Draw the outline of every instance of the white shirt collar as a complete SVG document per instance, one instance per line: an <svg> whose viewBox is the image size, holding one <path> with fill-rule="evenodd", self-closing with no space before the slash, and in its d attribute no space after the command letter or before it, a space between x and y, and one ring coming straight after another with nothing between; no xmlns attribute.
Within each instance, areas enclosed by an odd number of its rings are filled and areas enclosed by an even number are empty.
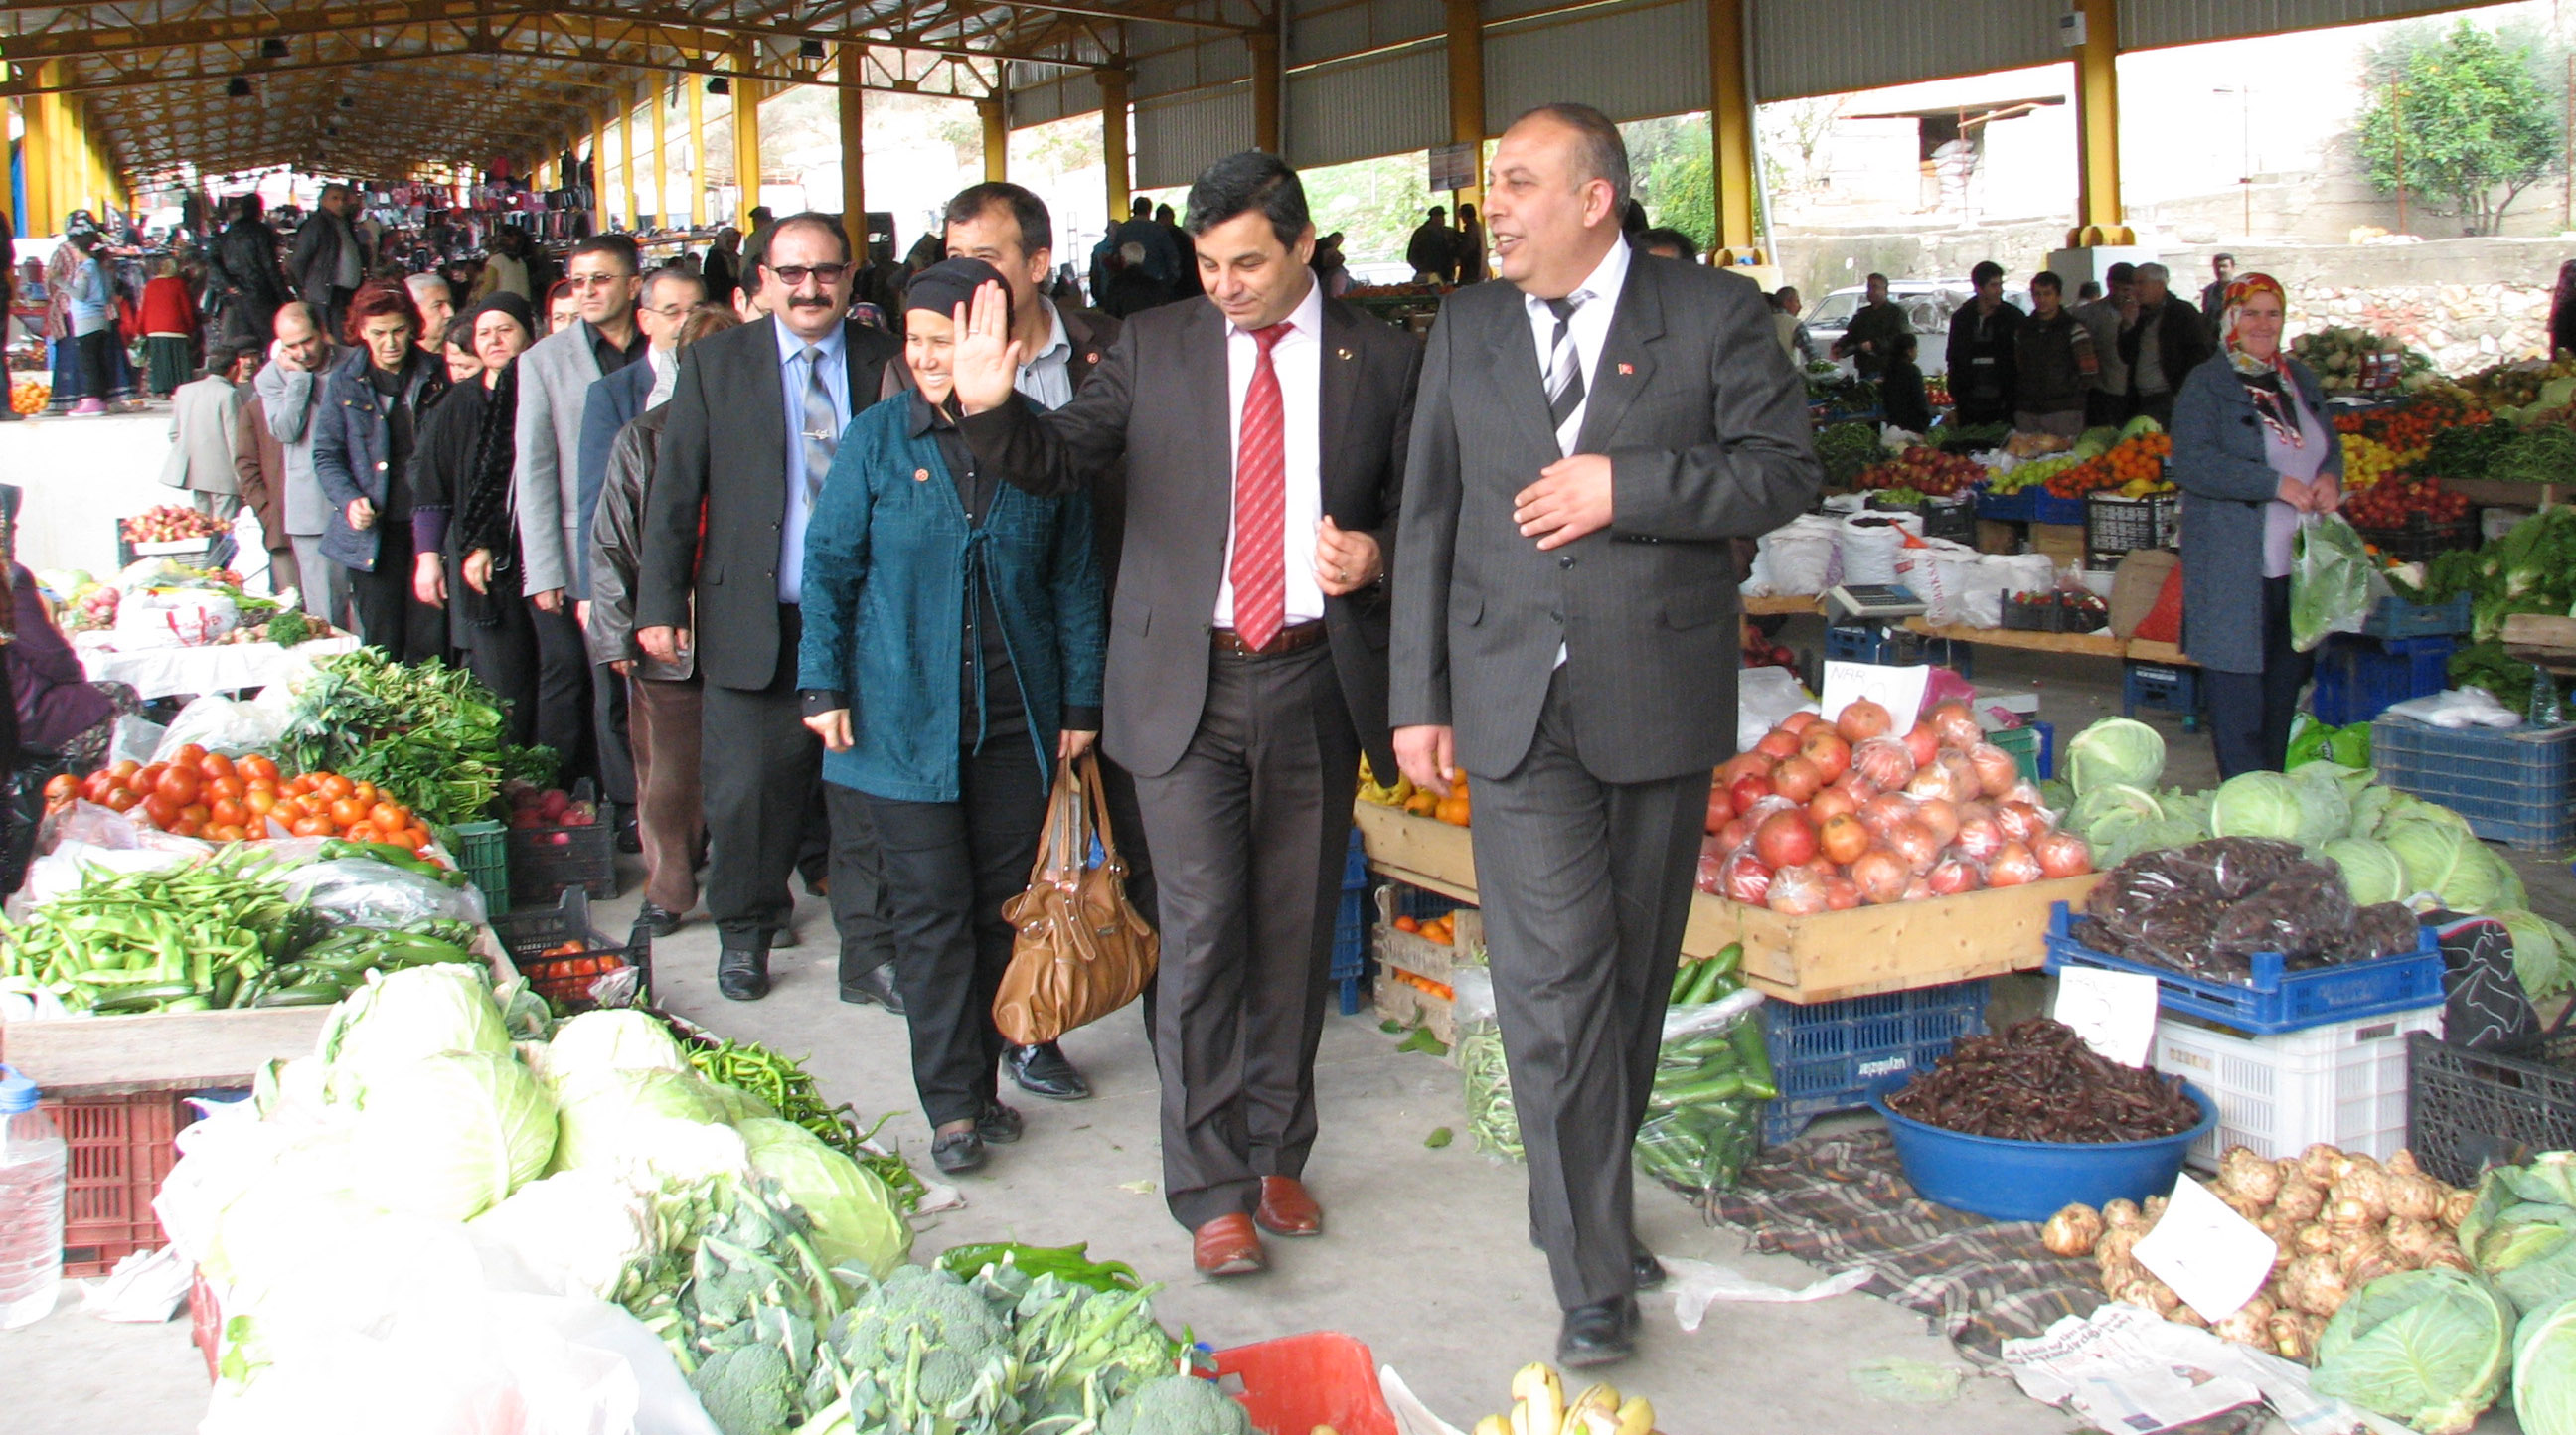
<svg viewBox="0 0 2576 1435"><path fill-rule="evenodd" d="M1047 345L1026 361L1030 365L1051 362L1060 362L1069 358L1071 351L1070 341L1058 308L1047 297L1039 296L1037 301L1044 306L1050 321L1050 335Z"/></svg>
<svg viewBox="0 0 2576 1435"><path fill-rule="evenodd" d="M1594 270L1571 293L1586 293L1585 309L1604 301L1614 305L1621 293L1631 265L1631 247L1623 238L1614 243ZM1525 295L1525 303L1533 314L1546 312L1547 301L1532 295Z"/></svg>
<svg viewBox="0 0 2576 1435"><path fill-rule="evenodd" d="M1284 320L1292 325L1290 334L1282 338L1281 343L1295 342L1301 339L1320 341L1323 296L1321 286L1309 277L1306 295ZM1228 320L1227 329L1229 337L1249 337L1251 331L1243 329Z"/></svg>

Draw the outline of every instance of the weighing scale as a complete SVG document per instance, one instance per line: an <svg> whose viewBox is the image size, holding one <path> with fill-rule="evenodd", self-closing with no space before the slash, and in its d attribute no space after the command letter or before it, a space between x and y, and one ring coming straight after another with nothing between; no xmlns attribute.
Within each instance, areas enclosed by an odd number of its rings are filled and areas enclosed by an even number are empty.
<svg viewBox="0 0 2576 1435"><path fill-rule="evenodd" d="M1928 613L1928 605L1904 586L1886 584L1853 584L1833 586L1825 595L1828 624L1839 625L1858 621L1899 619Z"/></svg>

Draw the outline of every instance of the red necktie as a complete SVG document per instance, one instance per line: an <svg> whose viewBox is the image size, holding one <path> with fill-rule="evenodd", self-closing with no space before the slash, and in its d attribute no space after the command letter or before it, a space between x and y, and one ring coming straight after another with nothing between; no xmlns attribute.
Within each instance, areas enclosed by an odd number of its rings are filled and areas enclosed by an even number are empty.
<svg viewBox="0 0 2576 1435"><path fill-rule="evenodd" d="M1293 327L1285 321L1248 332L1257 344L1257 358L1242 409L1234 494L1234 541L1229 576L1234 588L1233 621L1239 640L1253 648L1266 647L1284 627L1284 505L1285 471L1283 402L1271 352Z"/></svg>

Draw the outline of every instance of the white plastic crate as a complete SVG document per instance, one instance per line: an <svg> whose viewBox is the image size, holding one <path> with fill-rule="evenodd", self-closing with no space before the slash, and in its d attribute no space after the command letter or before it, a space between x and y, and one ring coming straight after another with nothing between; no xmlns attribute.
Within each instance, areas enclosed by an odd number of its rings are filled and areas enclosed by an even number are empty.
<svg viewBox="0 0 2576 1435"><path fill-rule="evenodd" d="M2444 1008L2438 1004L2409 1011L2362 1017L2274 1035L2247 1036L2174 1016L2160 1019L2151 1063L2158 1071L2183 1077L2210 1095L2221 1115L2214 1132L2194 1145L2192 1163L2212 1167L2227 1148L2243 1144L2269 1160L2295 1155L2317 1141L2383 1160L2405 1143L2408 1126L2408 1033L2440 1030Z"/></svg>

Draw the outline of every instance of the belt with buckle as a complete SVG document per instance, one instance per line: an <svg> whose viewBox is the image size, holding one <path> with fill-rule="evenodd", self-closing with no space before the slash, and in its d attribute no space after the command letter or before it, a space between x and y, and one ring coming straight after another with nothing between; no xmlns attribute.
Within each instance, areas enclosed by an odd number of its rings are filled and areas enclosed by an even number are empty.
<svg viewBox="0 0 2576 1435"><path fill-rule="evenodd" d="M1266 644L1257 647L1242 640L1234 630L1226 628L1211 629L1212 646L1218 652L1237 657L1275 657L1296 653L1325 641L1328 635L1326 622L1320 620L1311 620L1284 627Z"/></svg>

